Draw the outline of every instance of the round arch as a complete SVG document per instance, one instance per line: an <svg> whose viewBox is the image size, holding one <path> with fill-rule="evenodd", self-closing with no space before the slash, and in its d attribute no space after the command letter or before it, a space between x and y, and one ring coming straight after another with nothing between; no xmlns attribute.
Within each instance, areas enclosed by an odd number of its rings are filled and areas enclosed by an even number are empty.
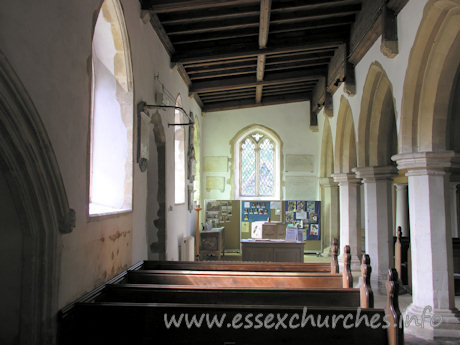
<svg viewBox="0 0 460 345"><path fill-rule="evenodd" d="M404 153L432 151L444 151L447 147L447 128L450 99L455 80L455 76L460 64L460 13L460 0L430 0L425 7L424 14L415 39L410 55L404 83L402 107L401 129L399 135L399 152Z"/></svg>
<svg viewBox="0 0 460 345"><path fill-rule="evenodd" d="M374 62L370 66L364 86L361 104L361 111L358 124L358 167L377 166L392 165L391 156L397 153L397 141L396 124L392 86L386 73L380 63Z"/></svg>
<svg viewBox="0 0 460 345"><path fill-rule="evenodd" d="M356 166L357 161L356 152L356 145L355 132L351 108L347 99L342 95L340 104L337 123L335 147L335 154L334 165L335 173L350 173Z"/></svg>

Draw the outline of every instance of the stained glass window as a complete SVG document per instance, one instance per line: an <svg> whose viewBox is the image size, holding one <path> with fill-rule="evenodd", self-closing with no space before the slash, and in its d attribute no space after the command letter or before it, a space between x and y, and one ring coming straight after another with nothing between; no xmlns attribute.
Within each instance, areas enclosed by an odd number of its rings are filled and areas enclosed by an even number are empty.
<svg viewBox="0 0 460 345"><path fill-rule="evenodd" d="M240 155L241 168L240 173L241 185L240 196L273 196L275 193L274 189L275 183L275 146L272 140L261 133L257 132L251 134L241 141L240 151Z"/></svg>

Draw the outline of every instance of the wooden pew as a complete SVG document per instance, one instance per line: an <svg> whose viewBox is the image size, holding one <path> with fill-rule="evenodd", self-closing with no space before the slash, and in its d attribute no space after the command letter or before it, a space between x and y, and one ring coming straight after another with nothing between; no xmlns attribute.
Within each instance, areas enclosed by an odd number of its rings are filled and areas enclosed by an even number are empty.
<svg viewBox="0 0 460 345"><path fill-rule="evenodd" d="M126 283L139 284L184 285L188 285L221 288L333 288L351 288L353 284L350 265L350 247L345 245L344 254L344 267L343 274L275 271L256 271L240 270L236 271L210 270L202 270L198 271L173 269L173 270L162 269L152 270L138 269L128 271ZM330 265L335 271L337 266ZM335 260L337 251L335 249Z"/></svg>
<svg viewBox="0 0 460 345"><path fill-rule="evenodd" d="M144 261L140 269L147 270L178 270L221 271L241 271L264 272L311 272L316 273L320 272L329 273L331 272L331 263L282 263L268 262L264 263L254 262L242 262L208 261L198 261L194 262L188 261Z"/></svg>
<svg viewBox="0 0 460 345"><path fill-rule="evenodd" d="M61 344L160 344L166 343L179 344L293 344L355 344L359 342L377 344L402 344L402 329L397 329L391 326L387 329L367 327L363 321L358 327L346 329L340 321L351 315L351 321L348 325L353 324L357 317L357 309L348 307L313 307L306 305L281 304L277 305L260 305L247 301L251 304L225 304L196 303L107 302L95 301L93 296L85 301L81 301L72 307L72 317L63 318L66 322L70 320L73 324L65 326L61 339ZM255 316L268 317L271 313L275 318L272 322L276 323L276 315L286 316L286 320L299 321L305 315L310 315L314 320L338 317L339 321L335 327L313 327L310 321L305 327L275 329L263 327L256 329L252 327L228 327L226 321L221 328L195 327L188 328L184 322L179 328L173 327L168 329L165 325L165 314L170 316L174 314L178 319L183 312L191 316L207 315L222 317L225 313L225 318L229 323L239 313L241 323L248 319L255 322ZM389 315L389 323L398 324L400 315L397 300L397 272L391 269L387 283L388 301L386 310L370 308L359 310L361 317L366 316L370 320L377 315L382 321L385 314ZM252 326L246 322L245 326Z"/></svg>
<svg viewBox="0 0 460 345"><path fill-rule="evenodd" d="M339 269L337 257L338 255L338 241L335 237L332 242L331 253L331 262L317 263L288 263L266 262L234 262L212 261L197 261L193 262L189 261L144 261L138 269L147 270L179 270L183 271L187 270L208 271L240 271L263 272L288 272L335 273L339 274Z"/></svg>
<svg viewBox="0 0 460 345"><path fill-rule="evenodd" d="M363 284L360 289L346 288L323 288L319 289L290 287L283 289L272 287L261 288L253 287L246 288L236 287L211 287L203 285L179 285L145 284L108 284L103 292L93 299L98 302L132 302L179 303L194 303L229 304L270 304L321 306L363 307L364 308L373 307L373 296L370 284L370 277L371 271L369 255L363 255L362 268L362 280Z"/></svg>
<svg viewBox="0 0 460 345"><path fill-rule="evenodd" d="M199 286L132 284L114 284L106 287L103 293L94 300L97 302L119 302L142 303L189 303L251 305L296 305L315 306L360 307L360 289L284 289L267 288L263 289L257 288L219 288Z"/></svg>
<svg viewBox="0 0 460 345"><path fill-rule="evenodd" d="M184 285L189 285L222 288L284 288L342 288L344 283L342 274L301 273L291 272L259 272L209 271L173 271L137 270L135 271L129 271L127 277L127 283L140 284Z"/></svg>

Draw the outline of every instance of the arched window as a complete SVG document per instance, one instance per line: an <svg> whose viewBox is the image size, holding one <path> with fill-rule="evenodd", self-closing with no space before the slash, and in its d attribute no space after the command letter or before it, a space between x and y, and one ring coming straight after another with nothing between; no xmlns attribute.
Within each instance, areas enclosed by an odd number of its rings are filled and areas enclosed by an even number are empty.
<svg viewBox="0 0 460 345"><path fill-rule="evenodd" d="M94 32L92 47L92 104L91 121L89 214L93 215L122 212L131 210L132 206L133 132L133 99L131 63L128 39L121 6L118 0L105 0L99 13Z"/></svg>
<svg viewBox="0 0 460 345"><path fill-rule="evenodd" d="M175 204L185 204L185 131L183 126L175 126L174 140L175 144L175 152L174 150L175 158ZM182 123L183 121L182 111L176 108L175 113L175 124ZM176 101L176 107L182 107L181 99L179 94Z"/></svg>
<svg viewBox="0 0 460 345"><path fill-rule="evenodd" d="M247 130L240 134L234 144L235 178L234 188L235 194L235 198L240 199L250 198L271 199L280 199L280 142L278 137L271 131L261 126L256 126Z"/></svg>

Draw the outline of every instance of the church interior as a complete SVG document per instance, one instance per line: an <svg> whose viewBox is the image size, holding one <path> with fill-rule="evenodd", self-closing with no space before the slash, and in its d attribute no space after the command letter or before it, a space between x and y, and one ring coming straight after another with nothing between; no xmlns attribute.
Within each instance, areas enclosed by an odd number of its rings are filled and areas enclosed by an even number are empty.
<svg viewBox="0 0 460 345"><path fill-rule="evenodd" d="M428 320L382 334L360 327L353 334L312 330L311 344L358 344L370 341L385 344L457 344L460 338L460 114L460 0L129 0L65 1L0 1L0 249L1 285L0 344L128 343L117 331L129 324L142 330L140 315L153 322L159 314L146 306L163 298L173 311L172 301L198 298L215 301L195 308L207 311L235 297L235 313L250 305L261 311L285 307L292 312L304 301L323 314L360 305L366 313L396 310L392 323L411 318ZM157 327L129 343L134 344L255 344L306 343L300 331L280 333L258 330L257 337L240 330L164 332L168 342L158 335ZM122 295L122 282L139 296L123 296L138 310L126 312L111 299ZM81 335L85 326L106 336L81 343L65 333ZM182 288L168 292L153 284L170 285L174 275ZM299 294L302 286L317 290L318 299ZM195 280L207 286L189 292L185 286ZM229 277L230 286L217 286L224 273ZM285 286L304 280L313 285ZM327 307L318 308L321 298L328 302ZM141 273L158 274L158 281ZM185 278L173 270L187 271ZM227 291L234 288L239 298Z"/></svg>

